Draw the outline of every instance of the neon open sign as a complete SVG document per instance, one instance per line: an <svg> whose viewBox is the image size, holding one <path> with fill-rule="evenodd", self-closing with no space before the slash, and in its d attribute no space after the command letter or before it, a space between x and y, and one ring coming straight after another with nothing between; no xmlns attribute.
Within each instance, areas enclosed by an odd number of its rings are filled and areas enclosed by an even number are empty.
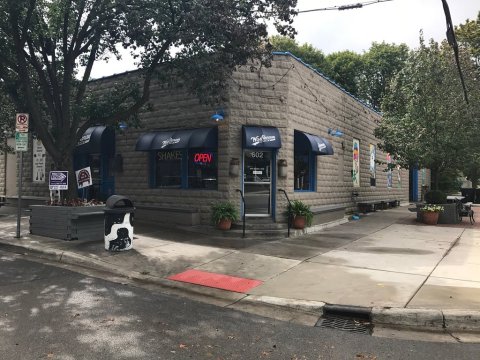
<svg viewBox="0 0 480 360"><path fill-rule="evenodd" d="M213 153L195 153L194 155L194 159L193 159L195 164L208 164L212 163L213 159Z"/></svg>

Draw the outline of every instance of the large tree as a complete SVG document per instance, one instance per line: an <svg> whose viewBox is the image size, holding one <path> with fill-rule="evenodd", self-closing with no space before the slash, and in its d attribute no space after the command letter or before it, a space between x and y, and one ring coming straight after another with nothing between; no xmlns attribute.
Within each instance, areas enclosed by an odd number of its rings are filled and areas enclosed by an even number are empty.
<svg viewBox="0 0 480 360"><path fill-rule="evenodd" d="M460 44L467 47L475 59L476 65L480 67L480 12L479 12L476 20L471 20L467 19L464 24L460 24L459 26L455 27L455 31L457 40Z"/></svg>
<svg viewBox="0 0 480 360"><path fill-rule="evenodd" d="M355 96L359 96L359 81L364 68L364 63L362 55L348 50L328 54L326 58L328 65L329 72L328 74L334 81L342 86L346 90Z"/></svg>
<svg viewBox="0 0 480 360"><path fill-rule="evenodd" d="M310 44L306 43L300 45L297 41L291 38L284 36L279 36L278 35L270 37L270 42L272 46L272 50L277 51L287 51L300 58L305 62L310 65L316 68L326 74L330 73L329 72L329 65L327 61L323 52Z"/></svg>
<svg viewBox="0 0 480 360"><path fill-rule="evenodd" d="M247 1L229 0L220 1L214 0L2 0L0 6L0 81L18 111L30 113L32 129L39 137L58 168L72 170L71 154L79 139L88 127L100 123L108 125L131 119L148 101L150 84L156 75L165 80L170 74L183 79L189 90L201 95L203 100L215 98L224 89L227 75L237 66L256 60L268 65L270 49L267 45L267 22L272 22L281 35L291 35L295 32L291 26L297 0L251 0ZM118 46L136 53L141 77L141 86L119 84L101 97L92 95L89 83L91 71L97 61L119 55Z"/></svg>
<svg viewBox="0 0 480 360"><path fill-rule="evenodd" d="M364 53L362 57L363 63L362 75L358 81L359 85L358 95L376 109L380 109L383 99L389 88L390 82L403 67L408 56L409 48L404 44L397 45L395 44L389 44L384 42L380 43L373 42L368 51Z"/></svg>
<svg viewBox="0 0 480 360"><path fill-rule="evenodd" d="M374 134L384 142L378 145L385 151L393 154L397 164L406 167L414 165L431 169L433 187L438 188L442 174L451 173L461 169L463 160L470 154L478 151L474 145L478 143L479 118L478 107L464 102L462 90L452 51L446 42L440 45L432 41L427 46L421 38L420 48L411 52L404 68L395 78L383 102L384 118ZM467 84L475 99L478 99L478 76L474 75L475 69L468 54L462 53L462 66L466 74Z"/></svg>

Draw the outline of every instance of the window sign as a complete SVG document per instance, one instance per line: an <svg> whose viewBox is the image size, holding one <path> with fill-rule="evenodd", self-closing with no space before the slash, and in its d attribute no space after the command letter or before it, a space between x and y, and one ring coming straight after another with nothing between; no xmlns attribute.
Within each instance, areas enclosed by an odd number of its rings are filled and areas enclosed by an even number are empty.
<svg viewBox="0 0 480 360"><path fill-rule="evenodd" d="M193 161L196 165L200 165L211 164L214 159L213 153L194 153L193 156Z"/></svg>
<svg viewBox="0 0 480 360"><path fill-rule="evenodd" d="M214 190L217 189L217 175L218 171L217 160L217 151L206 151L190 150L188 155L188 188L203 189L210 189Z"/></svg>
<svg viewBox="0 0 480 360"><path fill-rule="evenodd" d="M182 158L182 151L160 151L158 152L157 153L157 160L162 161L181 160Z"/></svg>
<svg viewBox="0 0 480 360"><path fill-rule="evenodd" d="M370 165L369 169L370 173L370 186L376 186L376 163L375 165L376 157L376 146L372 144L371 143L369 148L370 152Z"/></svg>
<svg viewBox="0 0 480 360"><path fill-rule="evenodd" d="M360 152L359 154L360 147L359 140L354 138L353 141L352 148L353 154L353 158L352 177L353 187L360 187L360 161L359 163L360 156Z"/></svg>

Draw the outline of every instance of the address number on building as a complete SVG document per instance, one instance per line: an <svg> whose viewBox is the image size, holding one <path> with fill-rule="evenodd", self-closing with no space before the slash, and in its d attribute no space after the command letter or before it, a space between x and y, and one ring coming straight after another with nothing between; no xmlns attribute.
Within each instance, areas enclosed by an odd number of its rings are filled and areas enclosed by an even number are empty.
<svg viewBox="0 0 480 360"><path fill-rule="evenodd" d="M262 152L251 152L250 154L252 158L262 158L264 157L264 153Z"/></svg>

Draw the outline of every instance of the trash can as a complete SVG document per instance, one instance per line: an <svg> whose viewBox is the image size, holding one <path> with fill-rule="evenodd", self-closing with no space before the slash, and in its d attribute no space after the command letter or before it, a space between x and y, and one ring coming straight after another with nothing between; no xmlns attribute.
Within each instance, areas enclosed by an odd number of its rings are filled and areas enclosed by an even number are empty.
<svg viewBox="0 0 480 360"><path fill-rule="evenodd" d="M104 225L105 229L104 233L105 249L112 251L123 251L130 250L133 245L133 218L135 209L131 200L124 196L118 195L112 195L107 199L105 208L104 209Z"/></svg>

